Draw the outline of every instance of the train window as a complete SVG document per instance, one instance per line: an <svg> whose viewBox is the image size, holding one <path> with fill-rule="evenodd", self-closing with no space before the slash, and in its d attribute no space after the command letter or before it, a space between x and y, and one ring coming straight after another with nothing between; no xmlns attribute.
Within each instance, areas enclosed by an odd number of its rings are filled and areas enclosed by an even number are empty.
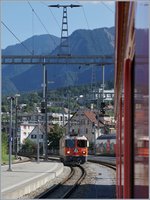
<svg viewBox="0 0 150 200"><path fill-rule="evenodd" d="M144 147L148 148L149 146L149 141L145 140L139 140L137 143L137 147Z"/></svg>
<svg viewBox="0 0 150 200"><path fill-rule="evenodd" d="M75 141L70 139L68 139L67 141L66 139L65 146L70 148L75 147Z"/></svg>
<svg viewBox="0 0 150 200"><path fill-rule="evenodd" d="M87 140L78 140L77 142L77 146L80 147L87 147Z"/></svg>
<svg viewBox="0 0 150 200"><path fill-rule="evenodd" d="M137 143L137 147L143 147L142 142L143 141L138 141Z"/></svg>
<svg viewBox="0 0 150 200"><path fill-rule="evenodd" d="M149 141L144 141L144 147L149 148Z"/></svg>

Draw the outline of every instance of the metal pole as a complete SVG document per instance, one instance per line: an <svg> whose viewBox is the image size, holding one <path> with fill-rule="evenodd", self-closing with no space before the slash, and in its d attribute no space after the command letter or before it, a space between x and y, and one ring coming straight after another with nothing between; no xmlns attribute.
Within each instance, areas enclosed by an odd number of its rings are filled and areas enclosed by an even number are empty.
<svg viewBox="0 0 150 200"><path fill-rule="evenodd" d="M96 128L94 124L94 155L96 155Z"/></svg>
<svg viewBox="0 0 150 200"><path fill-rule="evenodd" d="M45 70L45 65L44 63L43 65L43 100L45 100L45 72L46 68ZM44 62L45 64L45 59L44 58Z"/></svg>
<svg viewBox="0 0 150 200"><path fill-rule="evenodd" d="M37 140L37 163L39 163L39 132L40 128L39 123L39 118L38 121L38 127Z"/></svg>
<svg viewBox="0 0 150 200"><path fill-rule="evenodd" d="M15 114L16 114L15 117L15 158L17 158L17 109L18 111L17 104L17 98L16 98L15 111L16 109Z"/></svg>
<svg viewBox="0 0 150 200"><path fill-rule="evenodd" d="M13 97L9 97L10 101L10 121L9 136L9 166L8 171L12 171L11 165L12 163L12 156L11 158L12 154L12 101L15 99Z"/></svg>
<svg viewBox="0 0 150 200"><path fill-rule="evenodd" d="M70 134L70 94L69 92L68 101L68 134Z"/></svg>
<svg viewBox="0 0 150 200"><path fill-rule="evenodd" d="M99 119L100 121L100 115L99 117L100 113L100 94L99 96L100 92L98 88L98 92L97 103L97 114L98 128L98 137L100 134L100 124Z"/></svg>
<svg viewBox="0 0 150 200"><path fill-rule="evenodd" d="M45 73L46 69L45 64L45 59L44 57L43 64L43 100L45 104L45 86L46 88L45 82L46 84L45 80L45 76L46 72ZM45 150L46 146L45 148L45 141L44 143L45 139L46 136L44 134L43 141L43 154L45 155L46 148ZM45 130L45 132L46 132L46 131Z"/></svg>
<svg viewBox="0 0 150 200"><path fill-rule="evenodd" d="M96 130L94 121L92 127L92 131L94 134L94 156L96 153Z"/></svg>
<svg viewBox="0 0 150 200"><path fill-rule="evenodd" d="M63 128L65 123L64 118L65 118L64 113L64 108L63 111Z"/></svg>
<svg viewBox="0 0 150 200"><path fill-rule="evenodd" d="M48 138L47 131L47 91L48 87L47 74L47 69L45 69L45 160L49 159L48 158L48 151L47 138Z"/></svg>
<svg viewBox="0 0 150 200"><path fill-rule="evenodd" d="M17 134L18 130L18 98L20 95L21 94L16 94L15 97L15 108L16 110L15 115L16 113L15 118L15 158L17 158L18 146L18 138Z"/></svg>
<svg viewBox="0 0 150 200"><path fill-rule="evenodd" d="M103 73L101 74L103 74L102 81L103 81L102 86L102 102L104 102L104 90L105 84L104 86L105 80L105 73L104 75L105 71L103 70L105 70L104 66L105 67L103 64L102 69Z"/></svg>

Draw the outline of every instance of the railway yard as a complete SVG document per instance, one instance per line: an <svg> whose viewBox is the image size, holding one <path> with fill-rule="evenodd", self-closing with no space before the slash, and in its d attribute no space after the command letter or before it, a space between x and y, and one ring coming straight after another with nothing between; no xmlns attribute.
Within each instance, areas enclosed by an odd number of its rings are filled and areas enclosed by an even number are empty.
<svg viewBox="0 0 150 200"><path fill-rule="evenodd" d="M40 164L35 161L28 161L21 163L13 164L12 172L7 172L7 165L2 166L2 198L9 199L9 198L22 199L40 199L71 198L115 198L115 170L112 169L101 164L92 162L92 158L90 158L91 162L88 162L82 165L65 166L60 162L58 158L56 160L54 159L47 162L40 160ZM99 159L98 156L97 163ZM105 161L107 159L104 157Z"/></svg>
<svg viewBox="0 0 150 200"><path fill-rule="evenodd" d="M2 92L1 117L2 121L1 136L1 188L0 199L133 199L150 199L149 180L149 117L150 87L149 52L150 24L148 20L150 11L150 5L148 0L136 1L112 1L107 3L96 1L85 1L71 3L65 2L58 4L47 2L33 2L29 0L24 3L17 2L12 4L6 1L2 1L3 10L1 23L3 28L3 39L10 40L8 45L6 41L2 51ZM53 33L55 26L47 15L49 10L61 31L61 37L58 37L58 33L53 35L47 31L46 27L42 21L44 20ZM80 22L85 21L80 17L84 15L87 26L75 26ZM7 32L19 42L11 46L12 40ZM47 33L42 33L38 20ZM26 35L26 40L17 38L24 34ZM61 17L62 27L56 20ZM88 12L88 19L85 14L84 6ZM106 15L102 12L105 11L103 5L107 10ZM63 10L63 15L58 14ZM88 24L93 24L91 29ZM72 32L68 32L68 26ZM34 27L39 28L38 32Z"/></svg>

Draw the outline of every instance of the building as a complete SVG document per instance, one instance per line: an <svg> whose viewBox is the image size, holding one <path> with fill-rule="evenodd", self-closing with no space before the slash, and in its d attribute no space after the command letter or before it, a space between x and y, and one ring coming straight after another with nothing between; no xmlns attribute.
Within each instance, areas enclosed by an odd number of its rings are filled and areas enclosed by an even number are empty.
<svg viewBox="0 0 150 200"><path fill-rule="evenodd" d="M105 103L106 101L108 103L113 101L114 99L114 89L108 90L104 90L104 93L102 89L103 88L98 88L97 90L96 88L90 96L92 97L90 97L93 101L99 99L103 99Z"/></svg>
<svg viewBox="0 0 150 200"><path fill-rule="evenodd" d="M36 125L29 135L28 136L27 138L31 140L35 143L37 144L39 141L39 145L42 146L43 146L44 140L44 135L45 131L42 125Z"/></svg>
<svg viewBox="0 0 150 200"><path fill-rule="evenodd" d="M98 120L96 118L96 114L93 112L89 110L79 110L70 118L70 122L65 125L66 130L66 134L68 134L70 132L70 134L74 134L83 135L87 137L90 143L95 143L96 138L102 134L102 130L104 127L105 126L101 123L99 122L98 124ZM69 130L70 128L70 131Z"/></svg>
<svg viewBox="0 0 150 200"><path fill-rule="evenodd" d="M19 123L26 123L24 122L29 123L29 122L32 123L37 123L38 120L40 120L40 122L45 122L45 114L39 113L33 113L27 114L29 113L22 113L24 114L19 114L18 117L19 120L17 120L21 122ZM47 113L47 116L48 124L58 124L60 126L64 126L68 121L68 112L67 114L65 113Z"/></svg>
<svg viewBox="0 0 150 200"><path fill-rule="evenodd" d="M64 126L68 121L68 114L60 113L52 113L48 115L48 118L51 119L52 124L58 124L60 126Z"/></svg>
<svg viewBox="0 0 150 200"><path fill-rule="evenodd" d="M20 136L20 140L19 138L20 142L19 141L20 145L24 144L25 140L33 130L36 126L38 124L25 122L21 124L20 123L19 134L18 135Z"/></svg>

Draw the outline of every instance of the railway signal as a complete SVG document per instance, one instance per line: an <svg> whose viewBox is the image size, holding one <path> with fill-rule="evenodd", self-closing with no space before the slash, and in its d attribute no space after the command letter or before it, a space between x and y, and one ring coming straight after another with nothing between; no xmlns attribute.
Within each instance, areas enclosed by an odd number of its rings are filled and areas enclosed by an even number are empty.
<svg viewBox="0 0 150 200"><path fill-rule="evenodd" d="M46 109L45 101L42 101L41 104L41 113L45 113L45 107Z"/></svg>
<svg viewBox="0 0 150 200"><path fill-rule="evenodd" d="M106 105L105 102L101 102L101 106L100 111L104 116L105 113L105 109Z"/></svg>

